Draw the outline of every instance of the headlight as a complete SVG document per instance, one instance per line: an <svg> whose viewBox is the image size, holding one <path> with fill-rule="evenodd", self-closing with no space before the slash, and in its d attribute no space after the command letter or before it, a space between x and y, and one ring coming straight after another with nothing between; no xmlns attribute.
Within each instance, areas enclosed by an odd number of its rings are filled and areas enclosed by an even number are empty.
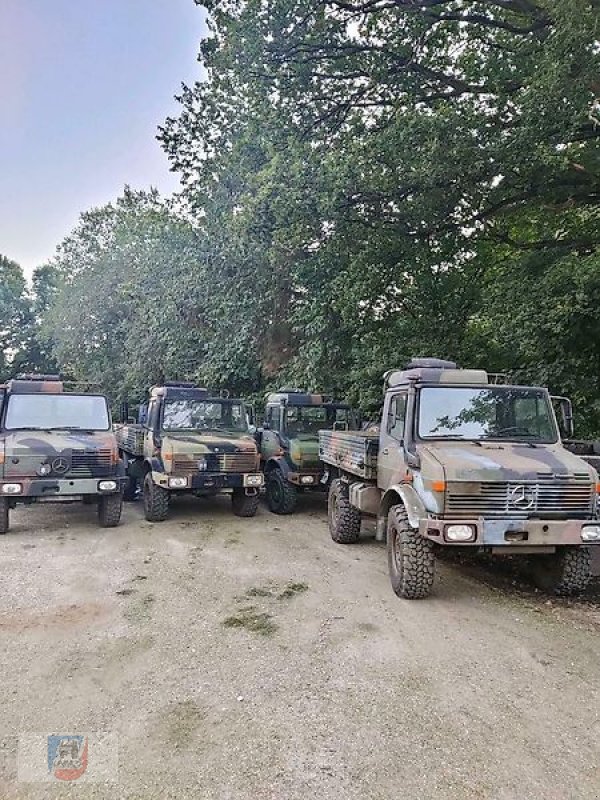
<svg viewBox="0 0 600 800"><path fill-rule="evenodd" d="M248 474L244 476L244 483L246 486L253 487L262 486L263 482L263 474Z"/></svg>
<svg viewBox="0 0 600 800"><path fill-rule="evenodd" d="M198 471L206 471L207 469L207 462L205 458L201 458L197 461L197 465Z"/></svg>
<svg viewBox="0 0 600 800"><path fill-rule="evenodd" d="M169 488L178 489L187 487L188 482L186 477L169 477Z"/></svg>
<svg viewBox="0 0 600 800"><path fill-rule="evenodd" d="M581 532L581 537L582 541L587 542L600 542L600 525L590 525L584 527Z"/></svg>
<svg viewBox="0 0 600 800"><path fill-rule="evenodd" d="M109 492L116 491L118 487L117 482L113 480L106 480L98 482L98 490L103 491Z"/></svg>
<svg viewBox="0 0 600 800"><path fill-rule="evenodd" d="M18 483L7 483L2 486L2 494L8 494L13 495L22 493L22 484Z"/></svg>
<svg viewBox="0 0 600 800"><path fill-rule="evenodd" d="M300 481L303 484L313 484L315 479L314 476L310 475L301 476Z"/></svg>
<svg viewBox="0 0 600 800"><path fill-rule="evenodd" d="M444 536L447 541L456 542L463 542L474 541L476 534L476 529L474 526L462 524L455 524L451 525L447 525L444 530Z"/></svg>

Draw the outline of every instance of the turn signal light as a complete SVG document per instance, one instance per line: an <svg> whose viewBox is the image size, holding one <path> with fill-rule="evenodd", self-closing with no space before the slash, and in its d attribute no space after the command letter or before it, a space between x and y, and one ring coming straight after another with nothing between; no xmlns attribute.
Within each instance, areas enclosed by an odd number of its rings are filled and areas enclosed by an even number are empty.
<svg viewBox="0 0 600 800"><path fill-rule="evenodd" d="M442 480L437 480L439 481L433 481L432 484L432 490L436 492L445 492L446 488L446 482Z"/></svg>

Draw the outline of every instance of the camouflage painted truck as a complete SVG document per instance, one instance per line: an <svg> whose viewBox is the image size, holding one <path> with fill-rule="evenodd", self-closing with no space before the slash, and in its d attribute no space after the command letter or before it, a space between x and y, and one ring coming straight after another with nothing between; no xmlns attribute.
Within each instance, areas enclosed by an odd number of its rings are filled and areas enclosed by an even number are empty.
<svg viewBox="0 0 600 800"><path fill-rule="evenodd" d="M144 423L116 425L115 429L120 451L130 480L129 495L137 482L142 484L145 518L153 522L163 521L168 517L170 500L172 496L190 493L200 497L226 493L231 495L233 513L241 517L253 517L258 509L259 492L264 480L260 468L257 445L249 429L248 413L243 400L213 396L205 389L183 382L167 382L151 390Z"/></svg>
<svg viewBox="0 0 600 800"><path fill-rule="evenodd" d="M484 370L458 369L455 364L435 359L418 359L404 369L386 373L383 413L379 431L343 432L320 432L320 456L332 472L328 504L329 530L334 541L347 544L358 541L363 515L376 519L376 539L387 540L388 565L392 587L398 596L411 599L426 597L433 586L436 549L458 546L497 555L528 556L538 585L559 595L574 595L584 590L590 580L590 548L600 546L600 523L597 518L598 476L594 468L563 448L549 393L543 388L496 384ZM564 418L568 418L568 402L563 397Z"/></svg>
<svg viewBox="0 0 600 800"><path fill-rule="evenodd" d="M323 491L326 487L323 481L325 470L319 458L319 431L325 429L349 430L358 427L358 417L349 405L335 401L319 394L312 394L299 389L283 389L268 395L263 427L257 433L263 469L265 474L267 503L271 511L278 514L290 514L296 509L298 492Z"/></svg>
<svg viewBox="0 0 600 800"><path fill-rule="evenodd" d="M0 387L0 534L9 530L9 513L17 504L86 502L97 504L99 524L104 527L115 527L120 521L123 489L126 481L123 466L119 459L116 440L112 431L107 398L98 394L65 391L65 386L58 376L23 376Z"/></svg>

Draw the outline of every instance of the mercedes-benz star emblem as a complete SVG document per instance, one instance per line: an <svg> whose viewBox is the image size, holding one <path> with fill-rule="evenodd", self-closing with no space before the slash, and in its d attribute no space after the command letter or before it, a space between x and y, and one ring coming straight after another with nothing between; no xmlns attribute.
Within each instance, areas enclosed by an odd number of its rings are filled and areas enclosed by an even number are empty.
<svg viewBox="0 0 600 800"><path fill-rule="evenodd" d="M67 472L69 466L67 461L64 457L60 456L53 460L52 465L52 469L54 473L61 474Z"/></svg>
<svg viewBox="0 0 600 800"><path fill-rule="evenodd" d="M510 490L509 497L509 501L512 506L520 510L529 510L533 508L535 504L536 496L535 488L533 487L523 485L519 485Z"/></svg>

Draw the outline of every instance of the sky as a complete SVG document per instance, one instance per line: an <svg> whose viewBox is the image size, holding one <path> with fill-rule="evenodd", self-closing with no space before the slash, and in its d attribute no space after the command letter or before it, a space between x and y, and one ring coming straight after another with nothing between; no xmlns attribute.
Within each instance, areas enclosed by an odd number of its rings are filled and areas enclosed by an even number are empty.
<svg viewBox="0 0 600 800"><path fill-rule="evenodd" d="M183 82L190 83L204 76L197 58L200 40L206 31L204 12L190 0L0 0L0 253L18 262L29 276L32 270L52 256L57 245L76 225L80 212L116 199L126 183L135 188L156 187L166 195L180 186L155 138L158 126L169 115L176 115L178 107L174 97Z"/></svg>

